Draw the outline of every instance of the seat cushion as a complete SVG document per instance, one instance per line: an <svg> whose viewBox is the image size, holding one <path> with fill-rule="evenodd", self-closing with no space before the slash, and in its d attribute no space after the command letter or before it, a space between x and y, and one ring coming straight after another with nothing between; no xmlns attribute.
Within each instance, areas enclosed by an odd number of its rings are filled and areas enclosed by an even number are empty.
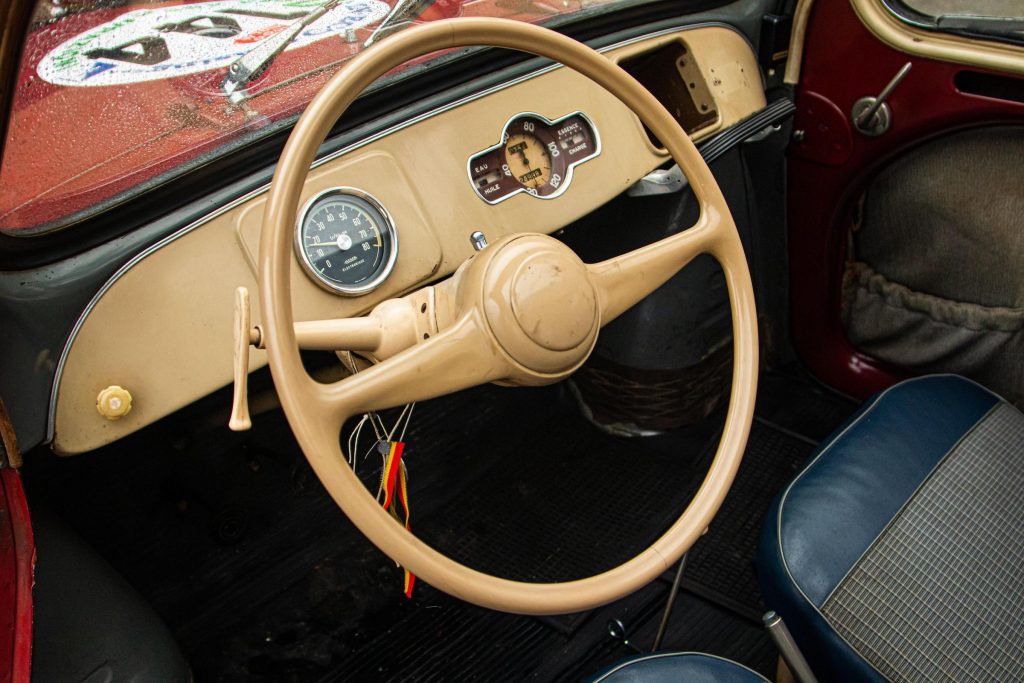
<svg viewBox="0 0 1024 683"><path fill-rule="evenodd" d="M957 376L931 376L900 383L874 398L829 439L783 493L767 516L758 553L758 569L766 604L780 614L820 678L841 681L967 681L1024 680L1024 415L984 388Z"/></svg>
<svg viewBox="0 0 1024 683"><path fill-rule="evenodd" d="M598 673L589 683L767 683L767 680L755 672L737 663L715 656L697 653L654 653L632 657L617 663Z"/></svg>

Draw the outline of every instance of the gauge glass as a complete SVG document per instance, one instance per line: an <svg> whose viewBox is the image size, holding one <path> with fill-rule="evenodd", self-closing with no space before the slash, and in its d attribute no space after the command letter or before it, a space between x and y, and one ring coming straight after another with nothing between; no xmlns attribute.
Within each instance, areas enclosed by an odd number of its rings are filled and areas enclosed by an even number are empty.
<svg viewBox="0 0 1024 683"><path fill-rule="evenodd" d="M524 187L537 189L547 184L551 177L552 162L550 153L543 143L535 135L523 132L510 135L505 144L505 152L506 162L512 173Z"/></svg>
<svg viewBox="0 0 1024 683"><path fill-rule="evenodd" d="M397 242L393 222L382 206L368 194L351 188L336 188L317 195L309 202L301 215L296 234L296 250L304 268L321 286L345 294L362 294L376 287L386 278L393 266L397 252Z"/></svg>

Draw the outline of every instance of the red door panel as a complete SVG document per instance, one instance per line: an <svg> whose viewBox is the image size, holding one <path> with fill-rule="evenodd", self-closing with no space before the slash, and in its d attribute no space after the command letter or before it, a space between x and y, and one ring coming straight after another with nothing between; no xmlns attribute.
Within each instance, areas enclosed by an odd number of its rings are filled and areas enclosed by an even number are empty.
<svg viewBox="0 0 1024 683"><path fill-rule="evenodd" d="M30 679L33 616L32 597L35 550L27 503L18 471L7 467L0 469L0 682L28 683Z"/></svg>
<svg viewBox="0 0 1024 683"><path fill-rule="evenodd" d="M907 55L882 43L861 24L848 0L818 0L814 5L807 29L801 78L796 97L795 136L790 148L788 168L792 323L795 348L808 367L823 381L849 394L864 397L903 378L903 373L856 351L846 339L841 322L842 281L847 238L858 199L871 178L892 159L923 141L959 129L1010 122L1024 123L1024 103L960 92L954 81L959 72L984 70ZM893 112L893 126L880 137L868 137L853 129L849 114L856 99L878 93L908 60L914 67L887 101ZM1024 79L1015 79L1009 89L1024 93Z"/></svg>

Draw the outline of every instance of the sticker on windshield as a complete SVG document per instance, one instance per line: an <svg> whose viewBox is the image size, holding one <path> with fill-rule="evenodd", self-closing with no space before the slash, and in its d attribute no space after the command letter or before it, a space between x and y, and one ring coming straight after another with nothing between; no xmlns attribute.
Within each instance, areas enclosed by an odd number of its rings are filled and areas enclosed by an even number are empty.
<svg viewBox="0 0 1024 683"><path fill-rule="evenodd" d="M261 41L276 34L323 4L323 0L220 0L212 2L131 11L69 39L48 53L37 66L40 76L50 83L73 86L102 86L128 84L187 75L226 67ZM343 36L347 30L371 25L383 19L390 10L389 5L378 0L342 0L340 4L306 27L289 45L289 50L331 37Z"/></svg>

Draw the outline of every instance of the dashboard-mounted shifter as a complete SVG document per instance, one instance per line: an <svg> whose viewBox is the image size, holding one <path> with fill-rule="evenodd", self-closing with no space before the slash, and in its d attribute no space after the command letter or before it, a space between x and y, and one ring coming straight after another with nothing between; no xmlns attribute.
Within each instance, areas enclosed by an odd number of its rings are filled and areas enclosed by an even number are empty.
<svg viewBox="0 0 1024 683"><path fill-rule="evenodd" d="M295 340L301 350L356 352L376 362L393 356L406 349L430 338L438 330L433 292L427 288L398 299L390 299L380 304L365 317L295 322L294 327ZM234 315L234 353L233 368L234 386L232 408L228 427L235 432L251 429L247 383L250 364L250 347L265 349L266 338L260 325L252 325L250 294L246 287L238 287L235 292Z"/></svg>

